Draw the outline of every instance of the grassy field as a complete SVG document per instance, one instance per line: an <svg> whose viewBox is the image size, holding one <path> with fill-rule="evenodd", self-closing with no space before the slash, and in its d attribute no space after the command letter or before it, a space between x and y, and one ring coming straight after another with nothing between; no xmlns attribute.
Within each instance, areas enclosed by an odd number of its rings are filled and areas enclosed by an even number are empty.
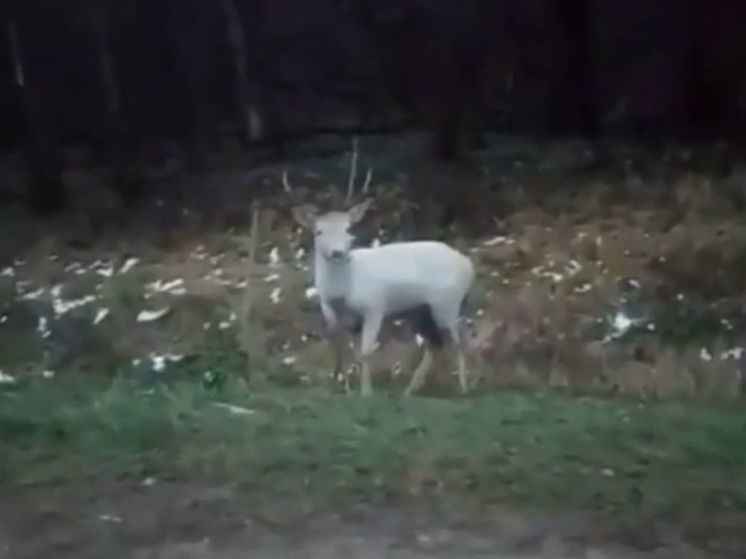
<svg viewBox="0 0 746 559"><path fill-rule="evenodd" d="M685 402L652 404L569 397L549 392L512 392L453 400L417 398L408 401L382 394L368 400L309 389L274 389L255 393L237 380L213 389L195 381L144 385L125 380L99 381L73 376L6 387L0 394L0 479L8 486L72 483L95 479L201 478L234 483L260 497L301 495L318 507L353 501L373 502L410 496L466 499L478 502L511 502L546 509L580 509L654 516L746 512L746 410L740 403L711 408Z"/></svg>

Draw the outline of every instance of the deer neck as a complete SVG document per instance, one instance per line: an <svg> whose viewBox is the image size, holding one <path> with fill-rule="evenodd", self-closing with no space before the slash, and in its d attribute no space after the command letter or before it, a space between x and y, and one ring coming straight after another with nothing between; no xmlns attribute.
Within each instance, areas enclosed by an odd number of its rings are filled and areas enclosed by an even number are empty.
<svg viewBox="0 0 746 559"><path fill-rule="evenodd" d="M314 277L315 285L320 297L326 300L343 299L347 299L351 291L352 275L352 261L340 262L330 262L326 259L317 251L314 257Z"/></svg>

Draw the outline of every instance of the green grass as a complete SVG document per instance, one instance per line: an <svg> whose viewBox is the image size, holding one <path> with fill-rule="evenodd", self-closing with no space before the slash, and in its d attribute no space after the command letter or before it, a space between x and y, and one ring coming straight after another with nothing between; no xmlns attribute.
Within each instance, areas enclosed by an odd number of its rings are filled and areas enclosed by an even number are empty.
<svg viewBox="0 0 746 559"><path fill-rule="evenodd" d="M0 393L0 483L7 485L73 483L94 478L189 476L231 482L264 497L300 495L323 502L387 499L416 491L432 497L473 499L490 502L517 502L531 507L574 508L665 515L691 509L710 513L746 510L746 409L740 403L709 408L690 403L639 404L630 402L572 398L549 392L518 392L451 400L378 396L368 400L309 389L278 389L255 393L236 380L215 389L190 381L144 386L126 380L92 383L90 379L72 378L24 384ZM250 413L234 413L220 403L235 404Z"/></svg>

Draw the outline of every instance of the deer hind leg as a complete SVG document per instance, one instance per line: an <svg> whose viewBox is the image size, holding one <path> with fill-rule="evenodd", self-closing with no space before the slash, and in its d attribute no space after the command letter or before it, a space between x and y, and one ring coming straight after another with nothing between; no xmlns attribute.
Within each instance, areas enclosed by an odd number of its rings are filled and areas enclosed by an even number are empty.
<svg viewBox="0 0 746 559"><path fill-rule="evenodd" d="M466 394L469 390L469 376L466 363L466 357L465 350L459 336L458 329L456 329L456 332L451 332L452 337L456 340L455 344L457 356L457 369L459 381L459 386L462 394Z"/></svg>
<svg viewBox="0 0 746 559"><path fill-rule="evenodd" d="M457 304L444 303L434 308L434 316L435 320L440 327L448 332L451 343L456 353L457 361L457 371L459 382L459 387L462 394L468 393L469 387L469 377L466 360L467 345L461 333L460 318L461 301L459 300Z"/></svg>
<svg viewBox="0 0 746 559"><path fill-rule="evenodd" d="M424 384L426 376L433 364L432 353L428 345L425 345L422 358L419 364L413 373L411 380L403 395L408 397L421 388Z"/></svg>
<svg viewBox="0 0 746 559"><path fill-rule="evenodd" d="M456 353L457 363L457 371L459 382L459 387L462 394L466 394L469 390L469 376L466 359L467 344L461 332L460 323L459 318L453 323L449 324L448 331L450 335L451 341Z"/></svg>
<svg viewBox="0 0 746 559"><path fill-rule="evenodd" d="M441 330L434 318L432 308L427 305L417 309L411 313L410 319L413 323L414 330L424 339L424 348L422 357L419 364L413 373L410 383L404 393L405 396L410 396L425 384L426 377L433 364L433 352L442 349L444 341Z"/></svg>

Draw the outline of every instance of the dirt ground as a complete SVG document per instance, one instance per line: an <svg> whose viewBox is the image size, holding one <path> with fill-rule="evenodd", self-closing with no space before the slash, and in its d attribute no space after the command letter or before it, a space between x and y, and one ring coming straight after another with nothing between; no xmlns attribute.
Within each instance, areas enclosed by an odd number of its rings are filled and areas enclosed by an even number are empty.
<svg viewBox="0 0 746 559"><path fill-rule="evenodd" d="M477 557L510 558L691 558L715 557L684 543L675 529L662 525L605 526L603 521L578 514L552 518L522 515L496 508L476 515L457 510L435 511L421 504L409 503L354 507L337 514L307 514L293 501L258 505L229 487L173 482L134 485L125 483L104 487L92 485L61 490L40 489L13 495L6 494L0 505L0 556L4 559L124 558L145 559L237 559L241 557L268 559L314 558L335 559L447 557L452 559Z"/></svg>

